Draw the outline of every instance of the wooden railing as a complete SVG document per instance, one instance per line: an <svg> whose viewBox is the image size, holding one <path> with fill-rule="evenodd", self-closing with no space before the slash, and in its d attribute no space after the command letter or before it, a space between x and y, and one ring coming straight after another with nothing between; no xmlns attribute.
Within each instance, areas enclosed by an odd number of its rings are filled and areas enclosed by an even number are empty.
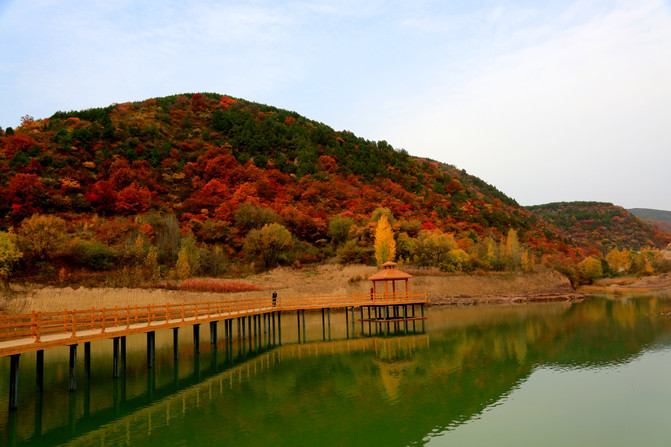
<svg viewBox="0 0 671 447"><path fill-rule="evenodd" d="M86 338L97 339L110 338L136 332L145 332L163 327L177 327L189 324L233 318L275 311L286 311L290 310L354 307L373 305L382 305L419 304L426 303L426 292L410 292L393 294L379 293L375 295L367 294L278 297L274 304L272 298L255 298L174 304L101 308L94 308L82 310L66 310L59 312L33 312L28 314L0 315L0 356L8 355L16 351L14 341L23 344L43 344L48 340L50 345L66 345L76 342L68 339Z"/></svg>

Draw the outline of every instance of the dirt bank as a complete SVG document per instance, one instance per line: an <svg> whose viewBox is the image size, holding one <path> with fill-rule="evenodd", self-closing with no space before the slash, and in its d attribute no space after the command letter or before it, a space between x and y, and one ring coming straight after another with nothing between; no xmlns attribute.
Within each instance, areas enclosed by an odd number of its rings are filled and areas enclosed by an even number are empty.
<svg viewBox="0 0 671 447"><path fill-rule="evenodd" d="M329 264L304 269L280 268L236 281L259 286L262 291L224 294L200 292L188 292L158 289L100 288L57 288L53 287L15 288L18 292L0 300L0 310L6 313L20 313L33 311L60 311L66 309L76 309L174 303L231 299L242 297L268 297L274 290L281 296L321 295L367 293L371 286L367 278L377 271L376 267L357 265L338 265ZM497 273L478 275L445 275L417 276L410 280L410 290L427 290L430 304L439 305L447 304L462 305L569 300L579 299L583 296L575 292L566 278L552 270L528 274Z"/></svg>
<svg viewBox="0 0 671 447"><path fill-rule="evenodd" d="M666 273L664 274L656 275L638 278L636 277L614 278L607 278L596 281L593 285L580 287L580 292L594 294L606 293L611 294L629 294L652 293L671 293L671 274Z"/></svg>
<svg viewBox="0 0 671 447"><path fill-rule="evenodd" d="M480 275L453 275L441 277L419 277L415 279L414 287L421 290L427 290L430 303L436 305L465 305L518 303L536 301L571 301L584 298L584 295L575 291L567 278L555 271L545 271L536 273L518 274L509 273Z"/></svg>

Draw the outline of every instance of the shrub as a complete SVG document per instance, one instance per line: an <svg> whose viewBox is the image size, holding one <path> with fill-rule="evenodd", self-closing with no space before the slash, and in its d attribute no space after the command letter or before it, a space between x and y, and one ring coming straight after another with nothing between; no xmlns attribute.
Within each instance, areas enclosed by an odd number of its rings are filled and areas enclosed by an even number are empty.
<svg viewBox="0 0 671 447"><path fill-rule="evenodd" d="M345 242L348 238L352 227L354 222L351 218L342 216L336 216L330 220L328 227L328 232L327 234L331 241L334 246L337 246Z"/></svg>
<svg viewBox="0 0 671 447"><path fill-rule="evenodd" d="M285 258L288 251L291 247L292 241L291 233L283 226L276 223L267 224L258 230L251 230L246 237L243 246L243 250L246 255L260 258L266 267L270 267L276 265Z"/></svg>
<svg viewBox="0 0 671 447"><path fill-rule="evenodd" d="M179 289L187 291L215 292L220 293L230 293L250 291L257 291L262 290L260 287L253 285L243 283L231 282L221 282L197 280L189 280L181 282Z"/></svg>
<svg viewBox="0 0 671 447"><path fill-rule="evenodd" d="M194 239L191 235L182 240L176 266L177 276L182 279L195 275L200 271L201 264L200 261L201 255L200 250L196 245L195 237Z"/></svg>
<svg viewBox="0 0 671 447"><path fill-rule="evenodd" d="M98 242L78 241L73 248L73 253L74 261L81 266L89 268L96 271L109 270L114 264L115 253L110 248Z"/></svg>
<svg viewBox="0 0 671 447"><path fill-rule="evenodd" d="M21 228L19 233L21 240L26 250L34 252L37 256L44 256L51 252L59 250L64 238L67 226L65 221L59 217L48 215L33 215L22 222Z"/></svg>
<svg viewBox="0 0 671 447"><path fill-rule="evenodd" d="M366 264L369 262L371 257L369 252L367 252L364 248L359 246L358 242L355 240L349 240L339 249L337 253L340 258L341 262L346 263L362 263Z"/></svg>
<svg viewBox="0 0 671 447"><path fill-rule="evenodd" d="M200 257L201 271L204 275L211 276L219 276L224 274L227 272L229 265L229 261L223 250L220 246L216 246L212 247L204 247L201 251Z"/></svg>
<svg viewBox="0 0 671 447"><path fill-rule="evenodd" d="M258 229L270 224L275 223L280 221L280 217L271 209L257 206L249 203L243 203L235 213L235 220L237 228L244 233L245 233L253 229Z"/></svg>
<svg viewBox="0 0 671 447"><path fill-rule="evenodd" d="M449 255L450 252L458 248L455 240L452 234L447 234L422 230L413 242L412 252L415 263L421 267L438 267L442 269L452 264Z"/></svg>

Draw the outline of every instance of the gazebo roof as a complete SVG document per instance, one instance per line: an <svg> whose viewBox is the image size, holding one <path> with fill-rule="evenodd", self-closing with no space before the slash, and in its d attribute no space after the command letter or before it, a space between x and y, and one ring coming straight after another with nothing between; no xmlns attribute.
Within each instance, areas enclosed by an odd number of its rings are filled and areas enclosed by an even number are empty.
<svg viewBox="0 0 671 447"><path fill-rule="evenodd" d="M393 262L388 262L382 265L383 269L379 271L367 279L374 281L385 281L402 280L412 278L412 275L397 269L395 267L397 264Z"/></svg>

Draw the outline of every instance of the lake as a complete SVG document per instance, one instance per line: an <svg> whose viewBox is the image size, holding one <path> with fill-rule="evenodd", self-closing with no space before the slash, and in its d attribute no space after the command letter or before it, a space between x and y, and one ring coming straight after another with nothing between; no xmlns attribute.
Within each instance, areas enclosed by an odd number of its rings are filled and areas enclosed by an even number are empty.
<svg viewBox="0 0 671 447"><path fill-rule="evenodd" d="M0 445L33 446L224 446L416 446L509 446L662 446L671 443L668 418L671 413L671 315L671 301L668 297L590 298L581 302L457 308L429 308L426 321L379 328L365 324L346 325L344 313L331 313L331 331L322 327L321 313L306 314L305 334L298 332L296 313L282 315L282 342L270 335L231 345L222 341L211 350L207 326L201 330L201 353L194 356L190 330L180 331L180 359L174 362L171 331L157 331L156 368L146 370L146 336L128 338L127 367L123 378L112 380L112 340L92 343L92 378L83 378L83 348L78 358L77 392L68 392L68 349L45 351L45 393L35 393L35 354L22 354L18 411L8 412L9 358L0 358Z"/></svg>

